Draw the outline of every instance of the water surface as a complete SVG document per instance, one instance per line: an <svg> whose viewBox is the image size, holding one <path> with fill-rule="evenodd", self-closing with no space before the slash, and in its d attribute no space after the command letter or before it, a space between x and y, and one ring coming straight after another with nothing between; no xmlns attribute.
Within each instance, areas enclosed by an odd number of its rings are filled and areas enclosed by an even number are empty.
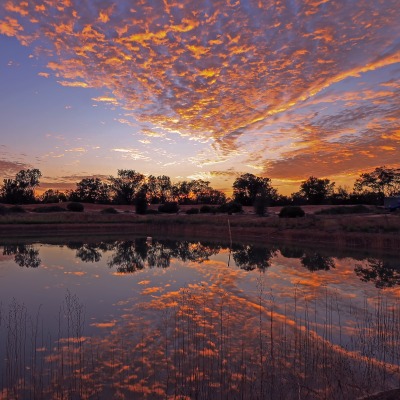
<svg viewBox="0 0 400 400"><path fill-rule="evenodd" d="M227 244L190 241L132 239L128 240L103 240L86 238L57 243L53 241L5 243L0 247L0 398L9 399L109 399L156 398L319 399L352 399L382 390L400 387L400 262L398 258L371 254L352 254L323 250L272 245L236 244L230 249Z"/></svg>

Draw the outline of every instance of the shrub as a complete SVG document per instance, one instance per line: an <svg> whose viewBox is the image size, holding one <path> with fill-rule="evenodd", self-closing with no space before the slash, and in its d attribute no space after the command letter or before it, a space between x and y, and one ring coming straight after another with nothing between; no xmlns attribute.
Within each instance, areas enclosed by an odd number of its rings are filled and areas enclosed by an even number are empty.
<svg viewBox="0 0 400 400"><path fill-rule="evenodd" d="M199 209L197 208L191 208L187 210L186 213L187 214L197 214L199 213Z"/></svg>
<svg viewBox="0 0 400 400"><path fill-rule="evenodd" d="M101 210L101 213L104 214L118 214L118 212L115 208L111 207L107 207L109 208L105 208Z"/></svg>
<svg viewBox="0 0 400 400"><path fill-rule="evenodd" d="M20 206L16 205L16 206L9 207L7 211L11 213L25 213L26 211L25 209Z"/></svg>
<svg viewBox="0 0 400 400"><path fill-rule="evenodd" d="M151 209L147 209L146 214L157 214L160 212L157 210Z"/></svg>
<svg viewBox="0 0 400 400"><path fill-rule="evenodd" d="M321 210L315 213L316 214L329 215L350 214L369 213L371 212L370 208L369 208L364 205L357 205L353 206L339 206Z"/></svg>
<svg viewBox="0 0 400 400"><path fill-rule="evenodd" d="M62 207L53 205L55 206L36 207L38 208L33 209L33 212L40 213L45 213L58 212L62 212L66 211L66 209Z"/></svg>
<svg viewBox="0 0 400 400"><path fill-rule="evenodd" d="M286 206L282 208L279 214L279 217L282 218L291 218L304 217L305 213L303 209L301 207L297 206Z"/></svg>
<svg viewBox="0 0 400 400"><path fill-rule="evenodd" d="M232 201L227 203L226 203L218 207L218 211L222 213L226 213L230 214L234 213L238 213L242 212L242 206L241 204L237 202Z"/></svg>
<svg viewBox="0 0 400 400"><path fill-rule="evenodd" d="M78 202L72 202L68 204L67 207L68 210L74 212L83 212L84 210L84 205Z"/></svg>
<svg viewBox="0 0 400 400"><path fill-rule="evenodd" d="M213 207L208 205L202 205L200 209L200 213L214 213L214 215L217 211L217 207Z"/></svg>
<svg viewBox="0 0 400 400"><path fill-rule="evenodd" d="M179 209L178 203L176 202L166 202L166 203L161 205L158 207L158 211L162 213L178 213Z"/></svg>
<svg viewBox="0 0 400 400"><path fill-rule="evenodd" d="M7 208L3 206L0 206L0 215L6 215L8 212Z"/></svg>

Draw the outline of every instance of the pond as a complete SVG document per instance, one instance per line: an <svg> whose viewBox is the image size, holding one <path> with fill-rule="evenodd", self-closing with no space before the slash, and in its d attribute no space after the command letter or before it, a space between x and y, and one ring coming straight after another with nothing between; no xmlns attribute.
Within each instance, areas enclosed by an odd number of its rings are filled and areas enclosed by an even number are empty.
<svg viewBox="0 0 400 400"><path fill-rule="evenodd" d="M210 242L139 238L125 239L83 239L4 242L0 245L0 399L166 399L355 399L377 392L400 387L400 258L371 254L362 254L278 245L233 244Z"/></svg>

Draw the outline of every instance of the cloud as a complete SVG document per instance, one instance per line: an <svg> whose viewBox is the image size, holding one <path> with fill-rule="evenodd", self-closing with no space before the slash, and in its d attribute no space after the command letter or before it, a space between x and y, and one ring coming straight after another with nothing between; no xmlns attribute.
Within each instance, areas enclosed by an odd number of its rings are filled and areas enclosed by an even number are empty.
<svg viewBox="0 0 400 400"><path fill-rule="evenodd" d="M384 120L384 129L396 135L398 120L394 110L389 118L399 76L400 49L400 12L397 0L381 2L306 1L280 2L269 0L262 3L256 1L232 2L217 0L210 2L155 2L145 1L132 5L130 1L107 2L90 1L90 7L83 7L79 0L22 2L18 0L9 0L0 6L0 33L17 38L22 44L35 46L37 54L48 57L47 72L63 86L97 88L105 92L93 100L124 109L120 121L134 126L145 125L142 134L157 137L170 132L211 143L208 155L192 158L196 166L236 159L250 153L249 168L281 176L285 172L290 173L297 161L296 176L308 173L313 166L323 173L329 173L328 165L340 172L372 165L368 160L374 156L393 161L389 153L396 152L397 144L390 139L382 140L382 129L370 117L371 111L375 116L375 121ZM376 153L370 140L378 140L380 150ZM350 91L343 87L348 81L353 85ZM375 83L366 90L366 82ZM135 150L125 153L135 157ZM359 165L350 167L360 157Z"/></svg>
<svg viewBox="0 0 400 400"><path fill-rule="evenodd" d="M127 158L135 160L140 160L149 161L150 157L146 155L148 151L144 152L143 152L138 149L132 148L115 148L111 150L118 153L121 153L122 157L123 158Z"/></svg>
<svg viewBox="0 0 400 400"><path fill-rule="evenodd" d="M4 178L11 178L15 176L20 170L30 168L30 166L22 162L0 159L0 176Z"/></svg>

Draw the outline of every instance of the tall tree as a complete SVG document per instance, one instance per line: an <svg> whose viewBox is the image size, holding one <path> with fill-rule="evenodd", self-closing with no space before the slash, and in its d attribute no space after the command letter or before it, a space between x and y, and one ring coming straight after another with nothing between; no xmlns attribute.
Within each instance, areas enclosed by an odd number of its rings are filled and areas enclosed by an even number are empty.
<svg viewBox="0 0 400 400"><path fill-rule="evenodd" d="M17 173L14 179L4 179L2 188L0 190L0 196L3 202L7 203L16 204L24 204L31 203L35 201L34 193L34 189L39 185L39 180L42 175L39 169L28 169L26 170L22 170Z"/></svg>
<svg viewBox="0 0 400 400"><path fill-rule="evenodd" d="M258 177L249 173L247 173L242 175L235 180L233 184L233 194L234 200L245 206L249 206L253 205L258 195L261 195L265 197L266 201L270 202L274 201L277 197L277 191L271 185L271 178L266 178Z"/></svg>
<svg viewBox="0 0 400 400"><path fill-rule="evenodd" d="M146 181L148 195L151 203L164 203L170 199L172 194L172 185L171 181L169 177L165 175L155 177L157 176L150 175Z"/></svg>
<svg viewBox="0 0 400 400"><path fill-rule="evenodd" d="M355 192L360 192L366 188L371 191L378 194L381 197L394 195L400 193L400 169L387 168L384 166L377 168L373 171L369 173L365 173L361 174L359 178L355 181L354 188Z"/></svg>
<svg viewBox="0 0 400 400"><path fill-rule="evenodd" d="M113 193L113 199L115 203L122 204L134 204L134 202L136 195L141 189L142 184L144 183L145 177L141 174L133 170L128 170L122 169L118 171L118 177L109 177L111 189Z"/></svg>
<svg viewBox="0 0 400 400"><path fill-rule="evenodd" d="M76 184L76 189L69 194L70 200L76 201L80 201L90 203L108 203L110 199L110 186L99 178L85 178Z"/></svg>
<svg viewBox="0 0 400 400"><path fill-rule="evenodd" d="M66 202L67 198L66 194L58 190L51 189L47 189L40 197L40 201L43 203L51 203Z"/></svg>
<svg viewBox="0 0 400 400"><path fill-rule="evenodd" d="M327 200L334 193L334 189L335 183L333 182L331 183L329 179L321 179L311 176L305 181L301 182L299 194L309 203L312 204L320 204Z"/></svg>

